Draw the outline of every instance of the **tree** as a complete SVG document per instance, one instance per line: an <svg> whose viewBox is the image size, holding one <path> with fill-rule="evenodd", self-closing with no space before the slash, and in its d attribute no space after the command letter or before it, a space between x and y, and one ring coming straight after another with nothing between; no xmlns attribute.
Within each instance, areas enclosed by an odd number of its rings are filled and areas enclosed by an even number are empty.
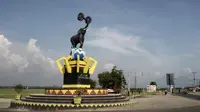
<svg viewBox="0 0 200 112"><path fill-rule="evenodd" d="M15 86L15 90L18 94L22 92L23 88L22 84L19 84Z"/></svg>
<svg viewBox="0 0 200 112"><path fill-rule="evenodd" d="M99 73L98 76L99 85L103 87L101 88L110 88L112 84L112 82L110 82L112 79L110 74L111 73L107 71L105 72Z"/></svg>
<svg viewBox="0 0 200 112"><path fill-rule="evenodd" d="M157 86L156 82L152 81L151 80L150 85L156 85Z"/></svg>
<svg viewBox="0 0 200 112"><path fill-rule="evenodd" d="M96 86L96 81L91 79L90 80L90 84L91 88L95 88Z"/></svg>
<svg viewBox="0 0 200 112"><path fill-rule="evenodd" d="M114 66L111 71L110 73L109 71L103 72L98 74L98 80L101 87L102 85L102 88L106 88L117 89L115 88L119 89L124 88L126 84L126 82L123 72L123 70L120 70L116 68L118 67Z"/></svg>

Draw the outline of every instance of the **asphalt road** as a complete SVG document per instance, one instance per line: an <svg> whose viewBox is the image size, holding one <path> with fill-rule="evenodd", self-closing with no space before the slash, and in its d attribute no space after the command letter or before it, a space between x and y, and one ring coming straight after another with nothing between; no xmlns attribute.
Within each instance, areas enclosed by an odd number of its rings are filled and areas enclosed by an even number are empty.
<svg viewBox="0 0 200 112"><path fill-rule="evenodd" d="M197 93L192 93L186 94L180 93L182 94L176 94L177 96L181 96L187 98L195 100L200 100L200 93L199 92Z"/></svg>
<svg viewBox="0 0 200 112"><path fill-rule="evenodd" d="M128 105L120 107L99 108L95 109L87 109L75 110L57 111L60 112L68 112L66 111L74 112L72 111L81 112L79 111L86 112L92 111L99 112L105 111L108 112L123 112L121 111L130 112L200 112L200 100L198 100L198 98L199 96L190 95L190 98L187 94L187 98L186 96L174 96L169 94L165 96L163 95L150 96L146 98L141 98L131 99L137 101L138 101L138 103L133 105ZM23 111L28 112L32 112L34 111L22 110L3 109L0 109L0 112L19 112ZM1 108L1 104L0 102L0 106ZM9 102L8 100L7 102Z"/></svg>
<svg viewBox="0 0 200 112"><path fill-rule="evenodd" d="M127 110L124 112L200 112L200 106L194 106L190 107L186 107L178 108L164 109L152 109L138 110ZM115 112L123 112L121 111L112 111Z"/></svg>
<svg viewBox="0 0 200 112"><path fill-rule="evenodd" d="M192 107L188 107L176 108L172 108L164 109L166 108L160 109L152 109L138 110L123 110L123 112L200 112L200 106L190 106ZM21 110L0 110L0 112L24 112ZM114 110L112 111L105 111L108 112L122 112L122 110ZM65 111L60 111L63 112L67 112L67 110ZM94 111L97 112L103 112L101 111ZM33 111L28 111L31 112L35 112ZM87 111L86 111L84 112L89 112Z"/></svg>

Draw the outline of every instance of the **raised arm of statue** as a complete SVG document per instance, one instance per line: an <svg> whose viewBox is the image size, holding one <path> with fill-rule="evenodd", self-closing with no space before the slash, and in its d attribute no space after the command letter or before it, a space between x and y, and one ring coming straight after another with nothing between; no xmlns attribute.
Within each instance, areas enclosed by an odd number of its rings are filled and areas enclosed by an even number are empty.
<svg viewBox="0 0 200 112"><path fill-rule="evenodd" d="M87 25L83 28L86 29L89 25L90 24L85 24Z"/></svg>

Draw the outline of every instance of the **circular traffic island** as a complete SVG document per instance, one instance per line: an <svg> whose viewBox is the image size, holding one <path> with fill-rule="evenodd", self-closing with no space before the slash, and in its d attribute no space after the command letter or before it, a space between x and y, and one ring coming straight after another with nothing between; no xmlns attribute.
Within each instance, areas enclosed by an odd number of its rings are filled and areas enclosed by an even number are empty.
<svg viewBox="0 0 200 112"><path fill-rule="evenodd" d="M80 95L81 97L81 102L77 104L75 102L75 97L78 95L72 94L73 95L57 94L51 94L47 93L49 94L32 94L28 96L24 97L19 100L12 100L11 103L10 107L13 108L27 109L34 110L58 110L75 109L94 108L110 107L127 105L132 104L136 103L134 102L130 102L128 97L127 99L127 97L120 94L97 94L94 95L90 94Z"/></svg>

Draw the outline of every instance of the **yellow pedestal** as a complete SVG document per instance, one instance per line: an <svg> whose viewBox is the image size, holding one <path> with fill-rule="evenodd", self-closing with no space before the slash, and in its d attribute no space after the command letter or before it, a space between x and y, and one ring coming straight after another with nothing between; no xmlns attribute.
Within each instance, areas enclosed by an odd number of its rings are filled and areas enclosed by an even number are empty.
<svg viewBox="0 0 200 112"><path fill-rule="evenodd" d="M72 73L72 68L75 67L77 68L77 71L75 72L80 73L80 68L83 68L83 73L86 73L93 74L97 64L97 61L94 59L90 57L89 58L85 56L83 60L81 60L80 61L79 56L77 60L73 60L72 56L66 56L68 57L63 57L57 60L56 61L57 64L61 74L64 74L64 72L71 73ZM61 61L64 61L64 65L61 64ZM67 71L64 71L65 69L66 68ZM65 67L64 66L65 64Z"/></svg>
<svg viewBox="0 0 200 112"><path fill-rule="evenodd" d="M62 88L90 88L90 85L78 84L66 84L68 85L63 85Z"/></svg>

